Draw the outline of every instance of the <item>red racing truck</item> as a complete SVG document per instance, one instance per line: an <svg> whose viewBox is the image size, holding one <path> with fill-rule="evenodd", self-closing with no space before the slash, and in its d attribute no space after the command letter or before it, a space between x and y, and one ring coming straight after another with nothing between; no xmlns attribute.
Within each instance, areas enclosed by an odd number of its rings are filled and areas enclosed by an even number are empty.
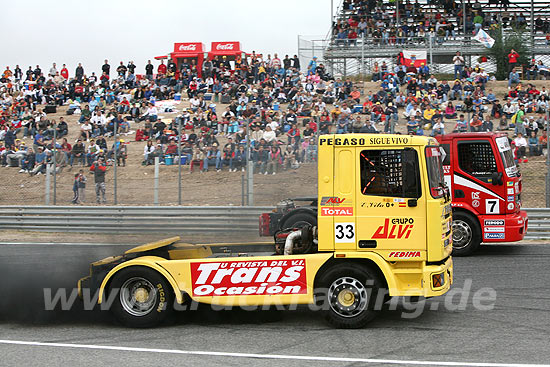
<svg viewBox="0 0 550 367"><path fill-rule="evenodd" d="M505 133L453 133L436 137L445 153L443 161L445 184L449 187L452 196L453 220L452 224L453 234L453 256L464 256L472 254L483 243L511 242L523 240L526 232L528 221L526 212L521 210L521 175L515 162L512 147ZM260 217L259 225L260 236L275 236L275 241L284 242L289 228L299 228L306 224L316 225L318 207L330 204L338 205L333 197L321 197L321 203L314 197L282 200L271 213L263 213ZM295 204L300 201L308 203L300 206Z"/></svg>

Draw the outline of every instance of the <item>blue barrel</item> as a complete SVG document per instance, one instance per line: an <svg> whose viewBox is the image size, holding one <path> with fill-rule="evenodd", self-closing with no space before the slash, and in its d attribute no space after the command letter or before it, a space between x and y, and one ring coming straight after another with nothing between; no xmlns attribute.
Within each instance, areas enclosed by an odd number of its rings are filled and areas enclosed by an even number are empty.
<svg viewBox="0 0 550 367"><path fill-rule="evenodd" d="M166 155L164 161L165 159L165 165L173 165L173 157L168 155Z"/></svg>

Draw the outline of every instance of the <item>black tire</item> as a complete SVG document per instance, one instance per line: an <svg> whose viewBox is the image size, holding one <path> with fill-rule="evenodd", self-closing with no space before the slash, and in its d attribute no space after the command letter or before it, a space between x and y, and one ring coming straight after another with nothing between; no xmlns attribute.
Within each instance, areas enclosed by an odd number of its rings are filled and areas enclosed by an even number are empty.
<svg viewBox="0 0 550 367"><path fill-rule="evenodd" d="M453 213L452 229L453 247L452 256L467 256L473 254L478 248L481 242L481 231L477 219L470 214L459 211Z"/></svg>
<svg viewBox="0 0 550 367"><path fill-rule="evenodd" d="M307 224L314 226L317 224L317 218L313 214L302 212L300 212L292 215L283 222L280 226L280 230L291 228L301 228Z"/></svg>
<svg viewBox="0 0 550 367"><path fill-rule="evenodd" d="M328 323L335 327L348 329L361 328L371 321L376 317L379 308L384 301L377 302L377 295L383 286L378 274L367 266L351 262L347 262L332 266L323 273L318 281L319 287L316 291L316 299L323 312Z"/></svg>
<svg viewBox="0 0 550 367"><path fill-rule="evenodd" d="M149 268L136 266L126 268L117 273L112 280L109 289L109 296L114 297L114 301L111 310L116 319L125 326L138 328L153 327L162 324L173 311L174 294L170 285L163 276ZM143 299L141 303L137 298ZM111 295L115 292L116 296Z"/></svg>

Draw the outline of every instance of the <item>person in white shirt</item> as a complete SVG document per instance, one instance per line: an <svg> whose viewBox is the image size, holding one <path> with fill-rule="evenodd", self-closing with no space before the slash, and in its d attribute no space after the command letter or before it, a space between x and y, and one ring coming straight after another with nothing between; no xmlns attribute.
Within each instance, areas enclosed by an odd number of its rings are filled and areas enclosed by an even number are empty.
<svg viewBox="0 0 550 367"><path fill-rule="evenodd" d="M511 102L509 100L503 107L503 112L506 118L509 119L517 112L518 112L519 109L517 104L511 104Z"/></svg>
<svg viewBox="0 0 550 367"><path fill-rule="evenodd" d="M100 109L95 115L91 117L91 123L93 126L93 134L96 136L105 134L106 120L106 119Z"/></svg>
<svg viewBox="0 0 550 367"><path fill-rule="evenodd" d="M145 119L149 119L149 121L153 122L157 120L158 112L157 108L152 104L154 103L149 103L148 107L146 111L139 119L140 121L144 121Z"/></svg>
<svg viewBox="0 0 550 367"><path fill-rule="evenodd" d="M273 131L271 126L268 124L267 126L266 124L266 129L263 134L263 138L265 139L267 143L270 143L276 139L276 135L275 131Z"/></svg>
<svg viewBox="0 0 550 367"><path fill-rule="evenodd" d="M527 141L523 135L522 133L518 133L517 137L514 139L514 143L516 146L518 150L517 151L517 155L518 159L522 159L526 157L526 149L528 145Z"/></svg>
<svg viewBox="0 0 550 367"><path fill-rule="evenodd" d="M456 79L460 79L465 62L459 51L457 51L455 56L453 57L454 69L454 78Z"/></svg>
<svg viewBox="0 0 550 367"><path fill-rule="evenodd" d="M191 107L190 105L192 112L196 112L199 108L201 103L200 99L195 96L194 96L189 100Z"/></svg>

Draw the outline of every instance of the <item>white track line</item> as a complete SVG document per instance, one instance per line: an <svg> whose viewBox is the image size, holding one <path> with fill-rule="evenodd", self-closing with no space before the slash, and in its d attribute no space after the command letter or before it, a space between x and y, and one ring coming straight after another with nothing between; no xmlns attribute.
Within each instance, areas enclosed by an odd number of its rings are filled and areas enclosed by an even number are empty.
<svg viewBox="0 0 550 367"><path fill-rule="evenodd" d="M126 351L137 352L176 354L210 356L260 359L285 360L320 361L328 362L363 363L393 364L408 365L447 366L482 367L550 367L550 365L536 364L496 363L470 362L421 361L411 360L376 359L364 358L331 357L315 356L255 354L251 353L216 352L212 351L189 351L173 349L160 349L131 347L100 345L57 343L8 340L0 340L0 344L4 344L47 347L84 349Z"/></svg>

